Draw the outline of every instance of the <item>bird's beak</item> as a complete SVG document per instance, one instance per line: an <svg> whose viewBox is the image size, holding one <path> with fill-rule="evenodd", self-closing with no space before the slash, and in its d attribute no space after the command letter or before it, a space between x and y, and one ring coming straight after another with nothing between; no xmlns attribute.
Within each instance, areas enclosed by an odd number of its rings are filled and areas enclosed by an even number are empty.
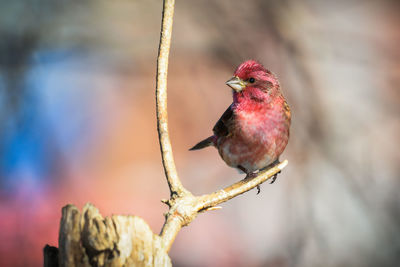
<svg viewBox="0 0 400 267"><path fill-rule="evenodd" d="M226 86L227 85L237 92L238 92L242 91L245 87L246 85L241 79L236 76L234 76L226 82Z"/></svg>

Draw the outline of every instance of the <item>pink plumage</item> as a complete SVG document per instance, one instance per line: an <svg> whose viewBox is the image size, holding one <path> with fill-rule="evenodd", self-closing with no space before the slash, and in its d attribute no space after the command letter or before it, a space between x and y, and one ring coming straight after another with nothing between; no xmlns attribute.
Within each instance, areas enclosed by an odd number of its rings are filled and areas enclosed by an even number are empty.
<svg viewBox="0 0 400 267"><path fill-rule="evenodd" d="M213 129L214 134L196 145L189 150L200 149L209 146L215 146L218 150L221 157L229 166L240 169L248 175L273 164L278 161L288 142L291 119L291 115L289 107L281 91L279 82L273 73L266 69L259 63L253 60L248 60L241 64L234 73L234 76L225 83L233 89L233 102L224 113L216 124Z"/></svg>

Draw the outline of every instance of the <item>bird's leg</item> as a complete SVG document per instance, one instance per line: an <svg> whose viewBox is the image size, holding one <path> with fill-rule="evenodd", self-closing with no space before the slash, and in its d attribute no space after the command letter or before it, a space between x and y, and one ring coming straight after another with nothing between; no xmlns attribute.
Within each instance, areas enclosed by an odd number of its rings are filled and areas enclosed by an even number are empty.
<svg viewBox="0 0 400 267"><path fill-rule="evenodd" d="M246 173L246 177L244 178L254 178L256 175L256 173L250 172L247 171L243 166L239 165L236 167L243 172Z"/></svg>
<svg viewBox="0 0 400 267"><path fill-rule="evenodd" d="M270 184L273 184L276 180L279 173L280 175L281 171L279 171L279 172L275 174L272 178L272 182L271 180ZM276 165L280 163L279 159L275 160L270 166L271 167Z"/></svg>
<svg viewBox="0 0 400 267"><path fill-rule="evenodd" d="M244 172L245 174L246 172L246 176L245 179L249 178L252 179L250 178L255 178L258 174L258 172L248 172L243 166L239 165L238 164L237 168ZM260 192L260 185L257 185L257 196Z"/></svg>
<svg viewBox="0 0 400 267"><path fill-rule="evenodd" d="M245 178L245 179L247 178L251 178L249 179L257 177L258 173L259 172L249 172ZM260 185L257 185L257 195L260 193L261 189L260 190Z"/></svg>
<svg viewBox="0 0 400 267"><path fill-rule="evenodd" d="M268 165L269 166L263 168L262 170L268 169L280 163L279 159L277 159L272 163ZM275 174L272 178L272 182L271 180L270 184L273 184L276 180L279 173L281 173L281 171L279 171L279 172Z"/></svg>
<svg viewBox="0 0 400 267"><path fill-rule="evenodd" d="M245 173L247 174L245 178L253 178L257 177L258 173L256 172L248 172L250 173Z"/></svg>
<svg viewBox="0 0 400 267"><path fill-rule="evenodd" d="M247 174L247 171L243 166L239 165L236 167L241 171Z"/></svg>

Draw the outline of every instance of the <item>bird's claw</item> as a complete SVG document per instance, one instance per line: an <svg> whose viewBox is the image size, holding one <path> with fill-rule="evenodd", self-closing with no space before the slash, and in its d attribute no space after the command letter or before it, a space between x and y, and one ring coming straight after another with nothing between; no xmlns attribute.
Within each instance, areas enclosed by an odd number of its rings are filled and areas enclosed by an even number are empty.
<svg viewBox="0 0 400 267"><path fill-rule="evenodd" d="M258 173L259 172L248 172L250 173L246 173L246 175L245 179L251 179L257 177ZM260 189L260 185L257 185L257 195L259 194L261 190ZM245 170L245 169L239 166L239 168Z"/></svg>
<svg viewBox="0 0 400 267"><path fill-rule="evenodd" d="M276 180L279 173L281 173L281 171L277 172L272 178L272 182L271 180L270 184L273 184Z"/></svg>

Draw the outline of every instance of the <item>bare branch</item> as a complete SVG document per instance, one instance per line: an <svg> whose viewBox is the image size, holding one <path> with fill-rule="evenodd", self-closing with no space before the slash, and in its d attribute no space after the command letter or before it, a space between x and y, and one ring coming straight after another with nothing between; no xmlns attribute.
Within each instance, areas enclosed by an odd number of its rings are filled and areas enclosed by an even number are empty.
<svg viewBox="0 0 400 267"><path fill-rule="evenodd" d="M171 195L175 194L178 196L186 194L187 190L182 185L177 174L173 156L171 144L168 131L167 95L167 85L168 63L172 29L175 0L164 0L163 4L162 23L161 29L159 51L157 63L156 94L157 118L157 123L160 146L165 174L171 191Z"/></svg>
<svg viewBox="0 0 400 267"><path fill-rule="evenodd" d="M288 160L284 160L284 161L266 170L260 172L256 177L252 178L246 178L230 186L223 189L210 194L201 196L197 198L197 209L199 212L209 210L214 210L215 206L246 192L250 190L263 183L281 171L288 164Z"/></svg>
<svg viewBox="0 0 400 267"><path fill-rule="evenodd" d="M201 212L221 209L217 205L227 201L256 187L280 172L288 163L287 159L267 170L262 171L255 178L246 178L230 186L210 194L199 196L198 197L194 196L190 193L188 195L166 201L170 208L166 216L166 221L162 230L161 236L164 248L168 251L170 248L178 233L182 227L188 225Z"/></svg>
<svg viewBox="0 0 400 267"><path fill-rule="evenodd" d="M254 188L280 172L288 163L286 160L267 170L260 172L257 177L244 179L226 188L213 193L197 197L183 187L176 171L168 129L167 102L167 84L168 62L171 38L174 8L174 0L164 0L163 5L163 12L159 51L157 65L156 103L157 107L157 121L159 138L163 164L166 177L171 193L171 199L161 201L169 206L169 210L165 215L166 219L160 235L163 248L168 252L178 233L182 227L191 223L200 212L212 210L221 209L217 205Z"/></svg>

